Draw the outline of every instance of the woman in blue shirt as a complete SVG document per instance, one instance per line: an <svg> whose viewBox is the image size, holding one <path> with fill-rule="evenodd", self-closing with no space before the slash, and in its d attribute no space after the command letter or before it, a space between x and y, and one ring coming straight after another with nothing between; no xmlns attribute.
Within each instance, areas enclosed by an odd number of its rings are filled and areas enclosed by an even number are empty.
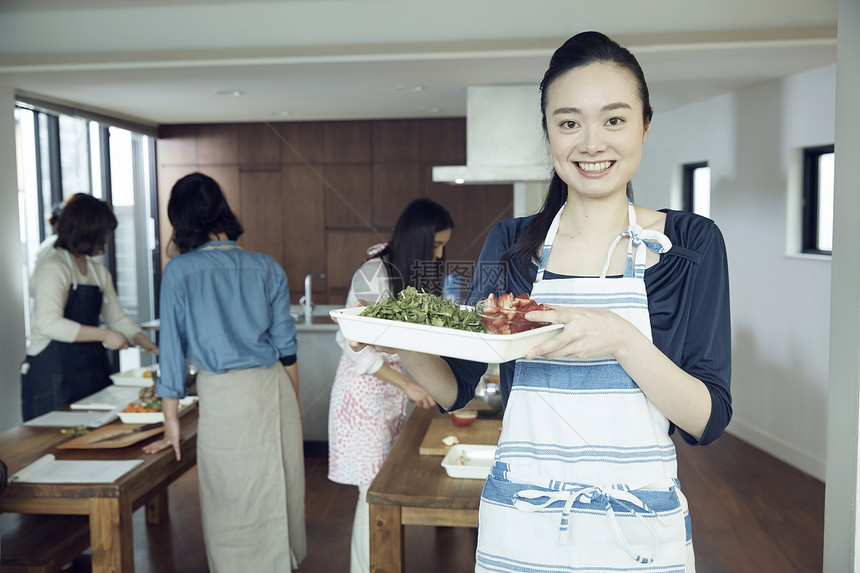
<svg viewBox="0 0 860 573"><path fill-rule="evenodd" d="M281 571L289 563L294 570L306 554L304 510L305 488L295 321L290 314L290 295L284 270L268 255L244 251L235 241L244 232L216 182L207 176L196 172L180 179L172 188L167 214L173 228L172 244L180 254L168 261L163 273L160 298L161 372L155 392L162 398L165 417L165 438L144 448L149 454L171 446L180 459L178 401L185 396L186 361L198 369L197 382L200 412L197 441L200 500L208 562L212 572L257 571Z"/></svg>
<svg viewBox="0 0 860 573"><path fill-rule="evenodd" d="M633 204L630 182L639 167L653 114L642 68L629 51L598 32L584 32L571 38L554 53L540 87L542 116L554 169L543 208L536 216L500 223L488 235L470 297L472 304L492 292L527 293L550 309L528 313L526 319L564 323L564 330L503 370L505 409L502 433L481 499L476 571L695 571L692 537L686 501L678 483L675 447L668 434L677 426L687 442L705 444L720 436L731 416L729 295L725 246L716 224L695 214L650 210ZM457 408L469 401L485 365L398 350L404 365L445 410Z"/></svg>

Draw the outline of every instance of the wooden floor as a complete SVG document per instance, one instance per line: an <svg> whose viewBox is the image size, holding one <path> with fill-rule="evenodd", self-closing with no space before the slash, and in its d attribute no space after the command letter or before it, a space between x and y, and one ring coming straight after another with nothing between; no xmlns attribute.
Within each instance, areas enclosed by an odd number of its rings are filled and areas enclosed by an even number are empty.
<svg viewBox="0 0 860 573"><path fill-rule="evenodd" d="M725 436L704 449L678 445L679 476L691 510L698 573L809 573L822 571L824 507L824 484L729 435ZM170 486L170 520L156 526L146 526L142 507L134 513L136 572L141 573L204 573L208 572L201 532L196 471L191 471ZM306 458L308 555L298 571L302 573L339 573L349 571L349 540L357 488L332 483L326 479L327 458L309 454ZM474 569L475 533L473 529L410 526L406 528L407 573L467 572ZM91 571L87 557L81 557L67 572L78 573Z"/></svg>

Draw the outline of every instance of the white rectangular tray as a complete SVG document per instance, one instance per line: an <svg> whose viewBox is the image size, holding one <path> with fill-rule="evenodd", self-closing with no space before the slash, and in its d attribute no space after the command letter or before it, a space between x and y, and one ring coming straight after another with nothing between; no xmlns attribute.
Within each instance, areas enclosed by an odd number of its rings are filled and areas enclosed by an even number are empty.
<svg viewBox="0 0 860 573"><path fill-rule="evenodd" d="M459 444L451 447L441 462L448 475L453 478L486 479L494 462L494 458L496 446L488 445L477 445Z"/></svg>
<svg viewBox="0 0 860 573"><path fill-rule="evenodd" d="M356 342L420 352L487 363L501 363L523 357L533 347L553 337L563 328L563 324L553 324L520 333L507 335L470 332L449 328L421 325L391 320L358 316L366 307L354 307L330 311L330 316L336 319L345 338Z"/></svg>
<svg viewBox="0 0 860 573"><path fill-rule="evenodd" d="M126 407L128 403L138 399L140 390L134 387L120 386L113 384L70 405L71 410L107 410L122 409Z"/></svg>
<svg viewBox="0 0 860 573"><path fill-rule="evenodd" d="M117 414L123 424L146 424L158 422L164 422L164 414L161 412L125 412L119 411ZM188 396L179 400L178 414L181 416L188 412L196 403L199 397L195 396Z"/></svg>
<svg viewBox="0 0 860 573"><path fill-rule="evenodd" d="M143 388L152 386L155 381L154 377L144 377L144 372L149 371L153 372L154 375L157 370L158 364L150 366L137 368L123 372L111 374L110 377L114 384L118 386L125 386Z"/></svg>

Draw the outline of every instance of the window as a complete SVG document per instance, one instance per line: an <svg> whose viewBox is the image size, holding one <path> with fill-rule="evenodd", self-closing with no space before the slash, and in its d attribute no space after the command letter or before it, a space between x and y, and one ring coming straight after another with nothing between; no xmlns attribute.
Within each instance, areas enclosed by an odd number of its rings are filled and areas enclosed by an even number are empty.
<svg viewBox="0 0 860 573"><path fill-rule="evenodd" d="M687 211L693 212L706 217L710 217L710 169L707 162L700 162L683 165L682 198L683 203L682 208Z"/></svg>
<svg viewBox="0 0 860 573"><path fill-rule="evenodd" d="M830 254L832 250L834 182L834 164L835 154L833 144L803 149L803 191L802 226L802 249L804 253L819 254Z"/></svg>
<svg viewBox="0 0 860 573"><path fill-rule="evenodd" d="M47 221L52 209L74 193L88 193L109 203L118 221L117 230L109 236L105 251L105 264L113 276L119 300L132 320L138 324L154 319L157 301L155 287L159 280L154 163L155 140L148 135L104 122L61 112L26 102L18 102L15 112L19 181L19 211L22 247L25 254L24 293L28 292L28 283L40 244L55 233ZM152 362L153 358L133 348L111 356L112 368L124 370ZM28 312L24 326L29 336L30 320Z"/></svg>

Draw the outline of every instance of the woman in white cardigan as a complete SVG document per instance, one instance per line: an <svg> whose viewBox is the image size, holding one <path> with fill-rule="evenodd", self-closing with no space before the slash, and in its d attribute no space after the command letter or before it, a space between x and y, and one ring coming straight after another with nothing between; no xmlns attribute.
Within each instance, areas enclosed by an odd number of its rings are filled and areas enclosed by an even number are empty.
<svg viewBox="0 0 860 573"><path fill-rule="evenodd" d="M33 299L32 326L27 348L27 357L21 367L22 396L22 417L26 421L81 399L109 385L109 365L106 349L119 350L135 345L150 353L158 353L158 348L127 315L119 302L110 273L99 260L108 234L116 228L117 220L106 203L87 194L75 194L67 201L57 226L57 238L53 247L38 261L30 281L30 294Z"/></svg>

